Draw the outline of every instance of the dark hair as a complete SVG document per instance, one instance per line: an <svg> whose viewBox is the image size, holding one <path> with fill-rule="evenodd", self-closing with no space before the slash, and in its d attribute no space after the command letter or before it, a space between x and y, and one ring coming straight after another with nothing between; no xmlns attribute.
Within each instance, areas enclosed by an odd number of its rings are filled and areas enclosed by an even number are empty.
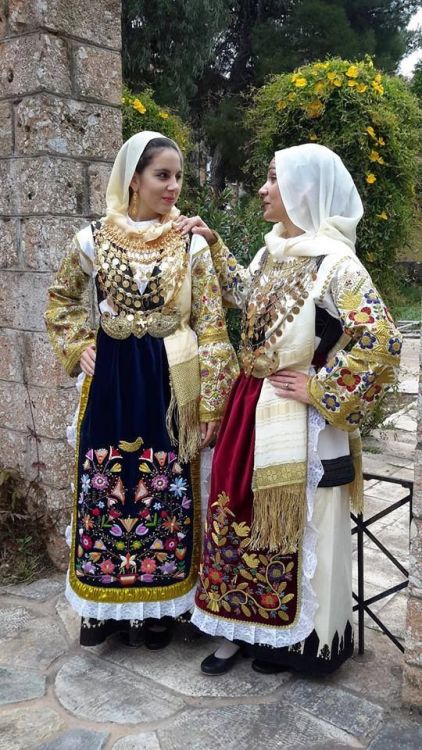
<svg viewBox="0 0 422 750"><path fill-rule="evenodd" d="M140 175L151 162L158 151L169 148L175 150L179 155L180 159L183 165L183 159L181 151L173 141L165 137L159 137L153 139L148 143L141 156L134 171Z"/></svg>

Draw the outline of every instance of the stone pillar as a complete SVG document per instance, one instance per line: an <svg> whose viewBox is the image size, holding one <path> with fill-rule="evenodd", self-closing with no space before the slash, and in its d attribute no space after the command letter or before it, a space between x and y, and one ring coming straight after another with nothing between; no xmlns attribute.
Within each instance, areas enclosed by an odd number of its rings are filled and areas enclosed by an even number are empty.
<svg viewBox="0 0 422 750"><path fill-rule="evenodd" d="M76 403L74 381L66 376L54 358L43 323L47 289L74 233L104 211L105 187L113 158L121 143L121 49L120 0L0 0L0 403L0 463L19 468L27 479L39 478L44 487L53 519L61 529L68 518L71 500L72 454L65 441L65 427L71 419ZM60 562L59 536L56 532L50 541L51 556Z"/></svg>
<svg viewBox="0 0 422 750"><path fill-rule="evenodd" d="M422 341L421 339L418 408L417 437L414 467L413 521L411 525L410 542L408 603L405 645L402 700L405 705L422 708Z"/></svg>

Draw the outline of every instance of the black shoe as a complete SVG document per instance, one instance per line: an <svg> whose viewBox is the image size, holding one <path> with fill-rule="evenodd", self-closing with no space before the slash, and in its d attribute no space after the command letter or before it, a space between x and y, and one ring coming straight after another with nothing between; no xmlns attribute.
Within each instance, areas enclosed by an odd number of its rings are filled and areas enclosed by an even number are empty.
<svg viewBox="0 0 422 750"><path fill-rule="evenodd" d="M256 659L254 659L251 666L253 670L259 673L268 675L273 674L281 673L289 670L289 668L280 664L274 663L267 661Z"/></svg>
<svg viewBox="0 0 422 750"><path fill-rule="evenodd" d="M124 645L131 648L139 648L143 643L142 629L139 627L139 632L134 632L133 630L125 631L120 632L118 635L120 642Z"/></svg>
<svg viewBox="0 0 422 750"><path fill-rule="evenodd" d="M211 676L215 676L224 674L231 670L240 652L236 651L233 655L227 658L220 658L215 656L215 653L211 654L202 661L201 666L201 671L205 674Z"/></svg>
<svg viewBox="0 0 422 750"><path fill-rule="evenodd" d="M171 627L165 626L159 630L152 629L146 625L144 627L144 644L147 649L155 651L163 649L168 646L171 641L173 636L173 632Z"/></svg>

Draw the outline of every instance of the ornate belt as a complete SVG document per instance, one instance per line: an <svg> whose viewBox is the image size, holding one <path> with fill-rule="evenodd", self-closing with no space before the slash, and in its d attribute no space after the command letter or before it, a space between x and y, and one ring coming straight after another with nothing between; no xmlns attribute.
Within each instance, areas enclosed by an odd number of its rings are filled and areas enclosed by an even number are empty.
<svg viewBox="0 0 422 750"><path fill-rule="evenodd" d="M243 347L239 353L239 357L241 366L244 371L246 376L253 376L257 378L264 378L268 377L274 373L279 369L279 358L277 353L267 354L266 355L264 347L254 350L251 348Z"/></svg>
<svg viewBox="0 0 422 750"><path fill-rule="evenodd" d="M117 315L113 315L107 312L102 314L100 318L100 324L103 330L111 337L117 339L126 339L132 334L138 338L142 338L147 333L156 338L163 338L175 332L180 324L181 317L179 312L175 311L166 313L160 312L143 313L139 312L131 314L122 311Z"/></svg>

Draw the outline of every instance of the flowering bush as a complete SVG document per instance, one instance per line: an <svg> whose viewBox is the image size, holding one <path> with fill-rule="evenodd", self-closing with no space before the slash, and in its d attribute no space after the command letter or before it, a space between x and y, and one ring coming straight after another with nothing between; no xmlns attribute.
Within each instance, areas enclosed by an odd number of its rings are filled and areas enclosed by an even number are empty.
<svg viewBox="0 0 422 750"><path fill-rule="evenodd" d="M162 108L154 101L153 93L149 88L135 95L125 88L122 98L123 134L124 141L138 132L144 130L158 131L167 137L176 141L184 155L188 154L192 147L191 136L188 126L176 115L166 108Z"/></svg>
<svg viewBox="0 0 422 750"><path fill-rule="evenodd" d="M416 100L406 83L399 78L385 75L376 70L369 58L355 62L336 58L299 68L293 73L274 76L268 83L254 93L247 119L253 135L250 165L255 174L263 175L267 164L275 150L307 142L321 143L336 151L341 157L353 176L365 207L365 215L358 229L358 253L384 288L391 282L396 252L408 238L413 213L420 117Z"/></svg>

